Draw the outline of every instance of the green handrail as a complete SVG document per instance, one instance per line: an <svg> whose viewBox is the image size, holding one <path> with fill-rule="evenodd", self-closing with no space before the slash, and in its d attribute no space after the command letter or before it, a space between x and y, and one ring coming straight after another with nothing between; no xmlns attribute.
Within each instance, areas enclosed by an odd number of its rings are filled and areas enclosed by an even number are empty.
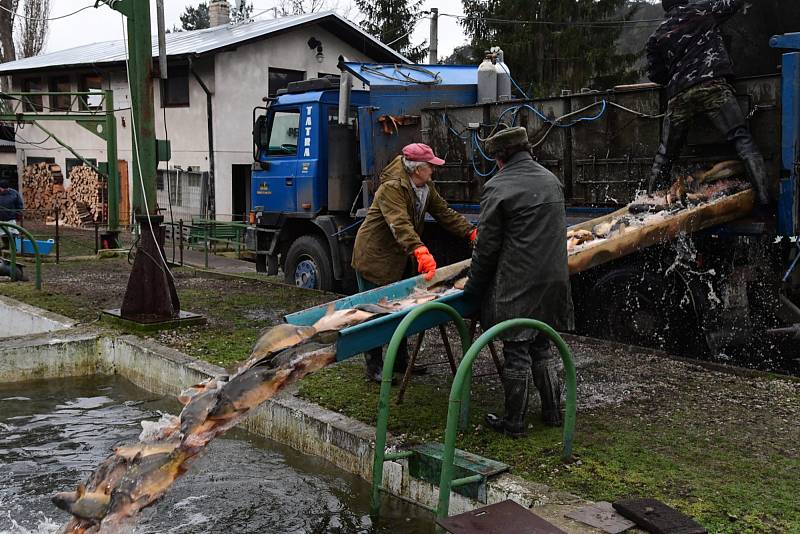
<svg viewBox="0 0 800 534"><path fill-rule="evenodd" d="M12 280L16 272L16 243L9 229L13 229L25 235L31 242L34 250L35 260L35 286L37 290L41 288L41 257L38 245L32 234L25 229L18 225L6 222L0 222L0 226L9 238L11 262L11 268Z"/></svg>
<svg viewBox="0 0 800 534"><path fill-rule="evenodd" d="M390 400L391 382L396 355L401 342L403 342L407 331L416 319L424 314L437 311L446 313L452 317L457 327L462 343L462 349L465 354L470 344L468 331L465 321L454 308L443 303L435 302L428 302L417 307L410 311L397 327L390 341L384 360L378 410L375 443L375 451L372 478L371 507L371 514L376 518L380 508L380 495L384 461L410 457L413 453L409 451L402 451L395 453L386 453L385 449L387 437ZM467 401L464 406L468 405Z"/></svg>
<svg viewBox="0 0 800 534"><path fill-rule="evenodd" d="M556 344L564 364L566 379L566 409L563 434L563 447L562 458L567 459L571 458L576 414L576 371L569 348L559 334L545 323L532 319L521 318L507 320L494 326L485 332L473 343L460 362L450 393L439 492L439 499L437 509L437 518L448 518L451 487L474 481L464 479L452 480L459 413L463 399L462 390L468 390L473 362L480 351L498 335L511 328L529 328L538 330L546 335Z"/></svg>

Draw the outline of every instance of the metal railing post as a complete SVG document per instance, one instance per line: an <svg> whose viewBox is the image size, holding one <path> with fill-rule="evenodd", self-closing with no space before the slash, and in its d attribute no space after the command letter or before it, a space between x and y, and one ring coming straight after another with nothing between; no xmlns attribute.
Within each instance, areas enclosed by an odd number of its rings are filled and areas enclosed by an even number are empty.
<svg viewBox="0 0 800 534"><path fill-rule="evenodd" d="M12 260L12 279L15 279L16 269L16 244L13 237L8 229L13 229L20 233L25 235L31 242L34 251L35 259L35 286L37 290L41 288L41 256L38 245L32 234L27 230L15 224L4 222L0 222L0 226L9 236ZM22 245L23 240L20 237Z"/></svg>
<svg viewBox="0 0 800 534"><path fill-rule="evenodd" d="M417 307L410 311L397 327L390 341L384 360L376 426L375 449L372 478L371 507L371 514L377 518L380 507L380 494L382 482L383 461L404 458L412 455L411 451L403 451L395 453L386 453L385 449L387 437L390 400L391 382L396 355L401 342L405 342L406 333L417 318L426 313L433 312L443 312L451 316L457 327L462 343L462 350L465 355L469 345L469 335L465 321L451 306L438 302L428 302Z"/></svg>
<svg viewBox="0 0 800 534"><path fill-rule="evenodd" d="M57 265L60 261L60 231L59 229L60 225L59 221L60 215L60 210L58 204L56 204L55 209L55 238L56 260Z"/></svg>
<svg viewBox="0 0 800 534"><path fill-rule="evenodd" d="M180 257L180 265L182 266L184 265L183 254L183 220L179 218L179 235Z"/></svg>
<svg viewBox="0 0 800 534"><path fill-rule="evenodd" d="M562 459L571 458L576 414L576 371L569 348L559 334L548 325L538 320L521 318L508 320L494 326L482 334L471 346L462 359L453 382L450 394L439 491L439 499L436 515L438 519L448 517L451 488L475 481L470 478L452 480L453 472L456 440L458 429L459 418L466 381L470 379L473 362L480 351L498 335L511 328L528 328L538 330L549 338L557 346L564 365L566 382L566 406L564 422Z"/></svg>

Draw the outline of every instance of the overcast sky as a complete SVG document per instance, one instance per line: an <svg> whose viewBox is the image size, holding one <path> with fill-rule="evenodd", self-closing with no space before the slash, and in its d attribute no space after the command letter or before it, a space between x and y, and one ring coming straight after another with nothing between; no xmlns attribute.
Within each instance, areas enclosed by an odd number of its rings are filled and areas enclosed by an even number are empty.
<svg viewBox="0 0 800 534"><path fill-rule="evenodd" d="M50 32L46 47L46 52L61 50L86 44L122 38L122 28L121 15L106 6L102 6L96 9L90 8L70 17L50 22ZM438 50L440 58L450 55L455 47L464 43L466 39L463 30L454 17L439 16L439 45ZM186 5L197 5L200 0L165 0L165 15L167 27L179 26L179 16L184 10ZM90 0L58 0L52 2L51 18L67 14L92 3ZM426 0L423 4L423 9L438 7L441 13L463 15L463 9L460 0ZM412 40L416 45L429 37L429 20L422 20L417 26L412 36ZM276 5L275 0L253 0L254 14L267 10ZM154 31L156 22L155 9L155 0L151 0L152 20ZM351 20L358 21L358 11L354 7L350 9ZM257 16L257 20L272 17L272 10ZM349 6L348 0L339 0L339 6ZM348 12L345 8L339 12Z"/></svg>

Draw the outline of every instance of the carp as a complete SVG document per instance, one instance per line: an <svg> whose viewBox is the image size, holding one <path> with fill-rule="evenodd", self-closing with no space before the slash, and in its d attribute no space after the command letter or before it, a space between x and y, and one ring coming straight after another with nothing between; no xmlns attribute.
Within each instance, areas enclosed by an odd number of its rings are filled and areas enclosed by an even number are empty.
<svg viewBox="0 0 800 534"><path fill-rule="evenodd" d="M129 461L133 461L148 456L160 454L168 454L174 451L178 445L177 443L169 443L149 444L140 443L133 445L127 445L119 446L114 449L114 453L116 457Z"/></svg>
<svg viewBox="0 0 800 534"><path fill-rule="evenodd" d="M180 430L184 437L193 433L201 425L205 422L209 414L217 404L222 387L221 388L210 389L192 398L190 402L184 407L180 414ZM230 384L229 381L226 385Z"/></svg>
<svg viewBox="0 0 800 534"><path fill-rule="evenodd" d="M188 457L187 452L177 449L170 453L153 454L140 458L136 464L131 467L111 494L107 518L116 519L130 517L163 495L173 482L184 470L184 463Z"/></svg>
<svg viewBox="0 0 800 534"><path fill-rule="evenodd" d="M177 399L184 405L188 404L194 397L210 389L219 387L220 385L228 380L228 375L222 375L210 378L203 382L191 386L180 393Z"/></svg>
<svg viewBox="0 0 800 534"><path fill-rule="evenodd" d="M218 402L207 418L212 421L228 420L243 414L276 394L282 387L299 379L307 374L323 367L335 361L336 355L336 345L321 346L314 343L304 347L303 351L292 355L291 360L285 361L278 368L260 366L254 367L235 377L223 389L220 393Z"/></svg>
<svg viewBox="0 0 800 534"><path fill-rule="evenodd" d="M284 323L270 328L264 332L256 342L249 358L239 369L245 369L253 365L260 360L270 355L282 350L296 345L313 336L318 330L311 326L300 326Z"/></svg>
<svg viewBox="0 0 800 534"><path fill-rule="evenodd" d="M332 303L328 308L326 314L316 322L314 323L313 327L317 332L324 331L338 331L353 325L359 324L373 318L375 314L355 308L350 308L339 310L334 310Z"/></svg>
<svg viewBox="0 0 800 534"><path fill-rule="evenodd" d="M79 484L76 491L63 492L59 492L54 495L51 500L57 507L68 512L74 516L83 519L92 519L96 520L105 517L109 509L111 497L111 488L105 487L98 491L87 491L84 485Z"/></svg>

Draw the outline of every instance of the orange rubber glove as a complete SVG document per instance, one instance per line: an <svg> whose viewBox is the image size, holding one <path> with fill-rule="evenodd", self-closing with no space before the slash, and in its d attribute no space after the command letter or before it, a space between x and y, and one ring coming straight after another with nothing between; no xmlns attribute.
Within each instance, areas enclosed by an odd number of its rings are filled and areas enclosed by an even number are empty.
<svg viewBox="0 0 800 534"><path fill-rule="evenodd" d="M469 235L470 242L473 243L474 243L477 238L477 227L473 228Z"/></svg>
<svg viewBox="0 0 800 534"><path fill-rule="evenodd" d="M437 266L434 258L425 246L420 246L413 251L418 265L418 272L425 275L425 280L431 280L435 274L436 268Z"/></svg>

